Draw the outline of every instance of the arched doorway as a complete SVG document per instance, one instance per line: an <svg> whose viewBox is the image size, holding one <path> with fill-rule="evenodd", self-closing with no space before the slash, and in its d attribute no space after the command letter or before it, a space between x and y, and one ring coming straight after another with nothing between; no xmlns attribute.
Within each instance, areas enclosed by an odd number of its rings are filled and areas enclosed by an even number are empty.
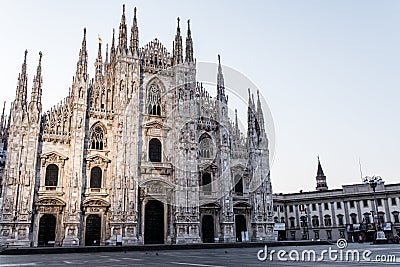
<svg viewBox="0 0 400 267"><path fill-rule="evenodd" d="M101 218L99 215L95 214L91 214L86 218L85 239L85 245L88 246L96 246L100 245L101 235Z"/></svg>
<svg viewBox="0 0 400 267"><path fill-rule="evenodd" d="M55 242L55 238L56 232L55 234L56 222L56 218L54 215L50 214L44 214L40 219L39 224L38 245L39 246L54 246Z"/></svg>
<svg viewBox="0 0 400 267"><path fill-rule="evenodd" d="M214 220L213 216L209 215L204 215L202 219L202 237L203 243L213 243L214 241Z"/></svg>
<svg viewBox="0 0 400 267"><path fill-rule="evenodd" d="M240 242L244 241L242 236L242 232L246 232L247 230L246 223L246 219L244 215L236 215L235 218L236 236L236 241Z"/></svg>
<svg viewBox="0 0 400 267"><path fill-rule="evenodd" d="M159 201L155 200L149 200L145 207L145 221L144 238L145 244L164 244L164 210L163 203Z"/></svg>

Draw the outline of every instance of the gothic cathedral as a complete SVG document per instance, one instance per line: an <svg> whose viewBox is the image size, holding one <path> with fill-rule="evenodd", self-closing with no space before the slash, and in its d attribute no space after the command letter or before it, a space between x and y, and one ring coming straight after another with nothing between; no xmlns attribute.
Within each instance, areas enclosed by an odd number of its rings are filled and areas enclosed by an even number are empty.
<svg viewBox="0 0 400 267"><path fill-rule="evenodd" d="M228 97L225 93L224 80L220 58L217 71L217 96L212 98L202 84L196 81L196 64L189 20L187 24L186 44L183 48L179 17L171 54L157 38L143 47L139 47L139 34L135 10L129 39L124 6L117 41L113 35L110 50L107 45L103 61L102 43L99 39L94 77L89 79L85 29L75 75L68 96L50 110L42 112L42 53L39 53L39 61L29 101L27 97L27 50L18 79L15 99L12 103L9 117L2 116L1 133L6 159L1 169L0 243L12 246L75 246L98 245L179 244L221 242L262 241L273 239L272 196L270 177L268 142L260 100L255 100L249 89L247 135L240 132L236 116L232 121L228 116Z"/></svg>

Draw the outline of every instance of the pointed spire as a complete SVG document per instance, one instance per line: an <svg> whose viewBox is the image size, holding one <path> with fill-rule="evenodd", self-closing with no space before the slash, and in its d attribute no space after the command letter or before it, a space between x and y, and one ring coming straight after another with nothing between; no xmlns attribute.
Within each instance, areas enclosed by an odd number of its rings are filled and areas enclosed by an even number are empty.
<svg viewBox="0 0 400 267"><path fill-rule="evenodd" d="M235 131L237 135L239 132L238 117L237 113L237 109L235 109Z"/></svg>
<svg viewBox="0 0 400 267"><path fill-rule="evenodd" d="M0 141L3 142L5 135L5 109L6 101L4 101L2 113L1 117L0 128Z"/></svg>
<svg viewBox="0 0 400 267"><path fill-rule="evenodd" d="M127 28L125 14L125 3L123 6L123 11L119 28L119 38L118 47L118 51L121 52L125 53L127 49Z"/></svg>
<svg viewBox="0 0 400 267"><path fill-rule="evenodd" d="M134 11L134 15L133 22L131 30L130 48L132 55L137 55L138 57L139 45L139 34L137 22L137 10L135 6Z"/></svg>
<svg viewBox="0 0 400 267"><path fill-rule="evenodd" d="M115 58L115 52L116 54L115 47L115 30L113 27L112 41L110 55L110 63L114 62Z"/></svg>
<svg viewBox="0 0 400 267"><path fill-rule="evenodd" d="M19 74L17 87L16 92L16 104L15 108L24 107L26 106L27 94L27 58L28 50L25 50L24 57L24 61L21 68L21 73Z"/></svg>
<svg viewBox="0 0 400 267"><path fill-rule="evenodd" d="M263 132L265 131L264 122L264 118L263 114L262 107L260 99L259 90L257 90L257 120L259 124L261 132Z"/></svg>
<svg viewBox="0 0 400 267"><path fill-rule="evenodd" d="M180 19L178 16L177 21L177 32L175 38L173 53L174 64L176 65L179 64L183 63L183 56L182 39L180 29Z"/></svg>
<svg viewBox="0 0 400 267"><path fill-rule="evenodd" d="M318 163L317 176L325 176L322 168L319 156L318 154Z"/></svg>
<svg viewBox="0 0 400 267"><path fill-rule="evenodd" d="M185 62L190 62L188 63L194 62L193 55L193 43L191 35L190 24L190 20L187 21L188 27L187 31L186 46L186 53Z"/></svg>
<svg viewBox="0 0 400 267"><path fill-rule="evenodd" d="M101 76L103 72L102 70L103 66L102 57L102 40L99 35L98 42L99 44L98 49L98 53L95 64L94 63L96 70L96 79L99 76Z"/></svg>
<svg viewBox="0 0 400 267"><path fill-rule="evenodd" d="M317 183L316 190L321 191L329 190L328 189L327 183L326 181L326 177L324 174L320 160L319 155L318 156L318 163L317 172L316 181Z"/></svg>
<svg viewBox="0 0 400 267"><path fill-rule="evenodd" d="M39 111L40 114L42 106L41 104L42 88L42 73L41 75L42 70L41 66L42 56L42 52L39 52L39 61L36 74L34 77L33 82L33 86L31 96L31 101L29 105L29 106L32 113L34 107L35 108Z"/></svg>
<svg viewBox="0 0 400 267"><path fill-rule="evenodd" d="M219 53L218 55L218 64L217 83L217 98L219 101L227 103L227 99L225 95L224 79L222 71L221 60Z"/></svg>
<svg viewBox="0 0 400 267"><path fill-rule="evenodd" d="M84 28L84 36L82 42L82 46L80 50L79 57L79 61L78 59L77 65L76 78L84 78L86 81L87 77L87 59L88 57L86 45L86 28Z"/></svg>

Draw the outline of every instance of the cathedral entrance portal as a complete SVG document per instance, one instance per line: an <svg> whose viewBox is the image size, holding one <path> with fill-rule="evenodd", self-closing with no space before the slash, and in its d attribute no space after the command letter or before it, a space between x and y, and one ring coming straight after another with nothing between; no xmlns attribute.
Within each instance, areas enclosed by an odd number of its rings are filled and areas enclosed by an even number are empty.
<svg viewBox="0 0 400 267"><path fill-rule="evenodd" d="M209 215L204 215L202 219L202 237L203 243L213 243L214 241L214 221L213 216Z"/></svg>
<svg viewBox="0 0 400 267"><path fill-rule="evenodd" d="M164 210L163 203L159 201L155 200L149 200L145 207L145 219L144 240L145 244L164 244Z"/></svg>
<svg viewBox="0 0 400 267"><path fill-rule="evenodd" d="M236 215L235 219L236 233L236 241L241 242L243 241L243 238L242 233L247 231L246 223L246 219L244 215Z"/></svg>
<svg viewBox="0 0 400 267"><path fill-rule="evenodd" d="M54 246L55 242L55 234L56 222L56 218L54 215L50 214L45 214L40 218L39 227L38 242L38 246Z"/></svg>
<svg viewBox="0 0 400 267"><path fill-rule="evenodd" d="M100 245L101 233L101 218L99 215L95 214L91 214L86 218L85 239L85 245L88 246L96 246Z"/></svg>

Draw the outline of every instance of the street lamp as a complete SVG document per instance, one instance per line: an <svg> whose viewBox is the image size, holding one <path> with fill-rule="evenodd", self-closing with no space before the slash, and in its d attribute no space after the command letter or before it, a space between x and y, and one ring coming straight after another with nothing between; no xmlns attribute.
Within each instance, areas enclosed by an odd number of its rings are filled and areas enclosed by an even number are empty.
<svg viewBox="0 0 400 267"><path fill-rule="evenodd" d="M377 221L376 228L376 242L380 242L388 240L386 239L384 231L382 231L381 222L379 218L378 203L377 204L376 191L376 187L383 182L382 178L379 176L371 176L373 177L366 176L363 180L364 185L365 184L369 184L373 191L375 209Z"/></svg>

